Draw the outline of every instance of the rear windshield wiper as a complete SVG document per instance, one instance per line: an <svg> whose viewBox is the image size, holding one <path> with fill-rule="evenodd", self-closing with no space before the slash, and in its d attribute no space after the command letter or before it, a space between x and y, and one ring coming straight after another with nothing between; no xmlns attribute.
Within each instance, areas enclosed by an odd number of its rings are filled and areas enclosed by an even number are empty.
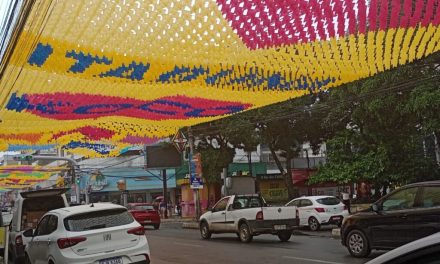
<svg viewBox="0 0 440 264"><path fill-rule="evenodd" d="M95 225L84 228L84 230L90 230L104 228L107 226L104 224L98 224L100 225Z"/></svg>

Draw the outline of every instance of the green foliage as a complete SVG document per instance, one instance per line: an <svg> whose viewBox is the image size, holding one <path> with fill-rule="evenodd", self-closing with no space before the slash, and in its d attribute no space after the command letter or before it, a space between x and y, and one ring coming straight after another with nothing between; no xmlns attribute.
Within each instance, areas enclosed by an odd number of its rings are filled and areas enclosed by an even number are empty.
<svg viewBox="0 0 440 264"><path fill-rule="evenodd" d="M301 152L302 144L308 142L316 153L325 141L327 148L327 161L311 179L310 183L334 181L340 183L367 181L379 186L434 179L440 179L439 161L427 156L423 147L426 138L436 136L440 142L440 52L430 57L402 67L382 73L370 78L352 83L312 96L305 96L270 106L246 112L196 127L198 139L201 139L198 150L205 152L203 160L204 175L213 175L212 182L218 182L221 169L233 160L234 147L249 151L254 149L260 143L269 147L272 153L279 153L289 161ZM280 171L290 171L290 162L282 163L274 154L275 160ZM291 197L294 193L289 174L285 173L285 183Z"/></svg>
<svg viewBox="0 0 440 264"><path fill-rule="evenodd" d="M332 107L324 118L324 130L333 132L327 134L327 162L311 180L311 183L334 181L341 183L367 181L380 186L386 186L390 184L402 184L410 182L435 179L439 179L439 167L433 159L424 155L423 145L425 137L439 132L440 113L440 91L439 86L440 72L436 67L438 59L434 58L383 73L371 78L333 90L322 103Z"/></svg>

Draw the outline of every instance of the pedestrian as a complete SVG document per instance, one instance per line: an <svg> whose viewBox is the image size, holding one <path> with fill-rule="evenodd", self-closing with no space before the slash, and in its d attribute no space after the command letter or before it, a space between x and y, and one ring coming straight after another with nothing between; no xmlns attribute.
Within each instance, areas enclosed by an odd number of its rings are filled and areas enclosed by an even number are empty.
<svg viewBox="0 0 440 264"><path fill-rule="evenodd" d="M342 193L342 196L343 204L346 206L349 213L350 215L351 213L351 205L349 193Z"/></svg>
<svg viewBox="0 0 440 264"><path fill-rule="evenodd" d="M159 206L161 217L161 218L165 218L165 212L167 208L166 209L165 200L164 202L163 198L159 204Z"/></svg>
<svg viewBox="0 0 440 264"><path fill-rule="evenodd" d="M177 213L178 216L181 216L181 212L182 214L181 209L181 204L180 203L182 202L178 202L176 205Z"/></svg>

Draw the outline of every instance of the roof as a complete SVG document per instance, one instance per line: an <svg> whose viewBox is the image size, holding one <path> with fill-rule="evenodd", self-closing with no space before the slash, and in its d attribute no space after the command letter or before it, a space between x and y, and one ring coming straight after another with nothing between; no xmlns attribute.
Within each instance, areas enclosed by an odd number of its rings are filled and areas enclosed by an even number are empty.
<svg viewBox="0 0 440 264"><path fill-rule="evenodd" d="M304 196L293 199L294 200L307 198L308 199L313 199L317 200L316 199L326 198L333 197L331 198L335 198L337 197L326 195L322 195L320 196Z"/></svg>
<svg viewBox="0 0 440 264"><path fill-rule="evenodd" d="M436 245L440 245L440 232L429 236L412 242L404 245L400 247L386 253L366 263L367 264L378 264L385 263L393 259L397 258L401 258L401 257L417 250Z"/></svg>
<svg viewBox="0 0 440 264"><path fill-rule="evenodd" d="M440 185L440 180L436 180L438 181L430 181L420 182L412 183L401 187L405 187L420 186L427 186L436 185Z"/></svg>
<svg viewBox="0 0 440 264"><path fill-rule="evenodd" d="M120 205L109 203L94 203L92 204L75 206L71 207L67 207L56 209L49 212L51 213L55 213L60 215L67 216L84 213L93 212L101 210L116 209L126 209L126 208Z"/></svg>

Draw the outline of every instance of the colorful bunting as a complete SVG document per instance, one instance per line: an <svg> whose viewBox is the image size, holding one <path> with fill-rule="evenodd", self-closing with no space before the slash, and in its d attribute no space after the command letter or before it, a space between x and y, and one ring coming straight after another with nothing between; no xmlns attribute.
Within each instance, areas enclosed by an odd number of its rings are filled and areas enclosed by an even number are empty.
<svg viewBox="0 0 440 264"><path fill-rule="evenodd" d="M319 90L324 90L367 77L424 57L440 50L440 1L434 0L216 0L117 1L97 0L74 0L52 1L37 0L32 8L7 64L3 61L4 70L0 82L0 149L18 150L43 148L55 145L89 156L117 155L122 149L133 144L148 144L173 134L181 127L200 123L296 97Z"/></svg>

